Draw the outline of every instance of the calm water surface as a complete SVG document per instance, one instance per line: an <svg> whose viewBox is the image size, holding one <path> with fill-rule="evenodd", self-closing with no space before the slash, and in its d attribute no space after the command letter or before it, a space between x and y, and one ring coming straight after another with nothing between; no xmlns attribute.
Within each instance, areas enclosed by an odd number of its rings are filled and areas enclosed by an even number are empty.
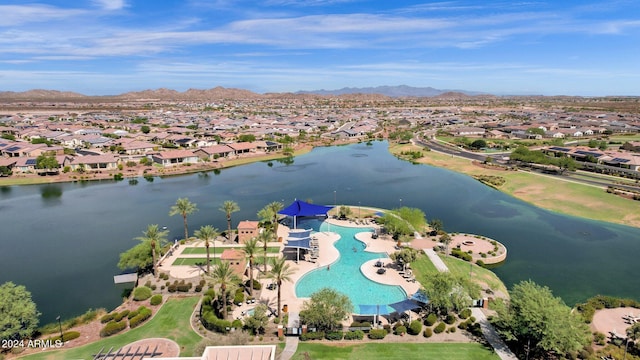
<svg viewBox="0 0 640 360"><path fill-rule="evenodd" d="M225 230L225 214L218 210L225 200L235 200L243 210L233 214L234 226L239 220L256 219L256 212L271 201L281 201L287 204L297 198L323 204L342 203L385 208L405 206L421 208L429 218L443 219L445 231L483 234L504 243L509 250L506 264L494 270L508 286L527 278L547 286L571 305L598 293L640 299L640 279L637 275L637 257L640 252L640 229L565 216L537 208L503 194L468 177L443 169L401 161L387 153L387 142L375 142L372 147L361 144L316 149L310 153L294 159L293 164L274 163L257 163L210 173L163 178L150 182L140 179L138 185L129 185L127 181L0 187L0 246L0 283L7 281L25 285L32 293L42 315L41 322L51 322L58 314L64 318L98 307L113 308L120 303L121 290L113 286L113 275L119 272L116 266L120 253L135 245L135 240L150 223L169 227L171 240L183 233L181 217L167 215L178 197L187 197L198 205L199 211L188 218L191 232L208 223Z"/></svg>

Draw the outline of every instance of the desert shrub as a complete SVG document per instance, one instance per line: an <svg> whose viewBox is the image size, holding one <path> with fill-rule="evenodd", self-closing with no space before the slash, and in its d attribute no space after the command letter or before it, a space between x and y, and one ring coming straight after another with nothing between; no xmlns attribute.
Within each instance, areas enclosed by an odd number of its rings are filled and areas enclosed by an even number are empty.
<svg viewBox="0 0 640 360"><path fill-rule="evenodd" d="M141 301L149 299L152 295L152 291L149 287L145 286L140 286L142 287L136 287L133 292L133 299L136 301Z"/></svg>
<svg viewBox="0 0 640 360"><path fill-rule="evenodd" d="M113 319L115 322L119 322L120 321L124 318L127 317L130 311L127 309L128 310L124 310L121 312L116 314Z"/></svg>
<svg viewBox="0 0 640 360"><path fill-rule="evenodd" d="M261 283L255 279L253 281L253 289L256 290L260 290L261 288ZM250 280L247 280L244 285L248 290L250 286Z"/></svg>
<svg viewBox="0 0 640 360"><path fill-rule="evenodd" d="M336 331L334 332L328 332L325 334L325 338L328 340L342 340L344 336L344 333L341 331Z"/></svg>
<svg viewBox="0 0 640 360"><path fill-rule="evenodd" d="M462 330L466 330L468 327L470 323L467 321L469 320L461 322L458 324L458 328Z"/></svg>
<svg viewBox="0 0 640 360"><path fill-rule="evenodd" d="M473 323L468 326L467 331L474 335L475 336L479 337L483 336L480 324L478 323Z"/></svg>
<svg viewBox="0 0 640 360"><path fill-rule="evenodd" d="M445 331L446 327L445 323L444 322L440 322L434 329L434 333L439 334Z"/></svg>
<svg viewBox="0 0 640 360"><path fill-rule="evenodd" d="M198 285L196 285L194 289L195 292L199 292L198 293L202 291L202 286Z"/></svg>
<svg viewBox="0 0 640 360"><path fill-rule="evenodd" d="M391 333L391 326L389 324L385 324L383 327L383 328L387 333Z"/></svg>
<svg viewBox="0 0 640 360"><path fill-rule="evenodd" d="M459 315L460 319L468 319L471 315L471 309L467 308L466 308L461 311L460 311Z"/></svg>
<svg viewBox="0 0 640 360"><path fill-rule="evenodd" d="M161 304L163 300L162 295L158 294L154 295L153 295L150 300L150 305L155 306Z"/></svg>
<svg viewBox="0 0 640 360"><path fill-rule="evenodd" d="M76 331L68 331L63 333L63 335L62 340L67 341L69 341L80 337L80 332ZM61 340L60 336L59 335L48 339L46 340L53 342Z"/></svg>
<svg viewBox="0 0 640 360"><path fill-rule="evenodd" d="M301 341L316 340L320 340L324 338L325 336L324 332L308 332L306 333L301 335L300 338Z"/></svg>
<svg viewBox="0 0 640 360"><path fill-rule="evenodd" d="M244 300L244 293L241 291L239 291L235 293L234 298L234 303L237 304L241 304Z"/></svg>
<svg viewBox="0 0 640 360"><path fill-rule="evenodd" d="M426 339L427 338L431 337L433 334L433 332L431 328L428 327L424 329L423 335Z"/></svg>
<svg viewBox="0 0 640 360"><path fill-rule="evenodd" d="M236 319L231 322L231 327L237 329L241 329L243 326L243 324L241 320L240 319Z"/></svg>
<svg viewBox="0 0 640 360"><path fill-rule="evenodd" d="M437 322L437 316L435 313L431 313L425 318L424 323L424 325L429 326L431 326Z"/></svg>
<svg viewBox="0 0 640 360"><path fill-rule="evenodd" d="M132 329L138 326L146 320L151 317L152 313L151 310L143 306L141 306L138 310L137 308L138 314L132 318L129 319L129 325Z"/></svg>
<svg viewBox="0 0 640 360"><path fill-rule="evenodd" d="M112 321L116 314L117 313L109 313L104 315L103 315L100 320L102 324Z"/></svg>
<svg viewBox="0 0 640 360"><path fill-rule="evenodd" d="M177 285L173 284L169 284L171 285L167 286L167 290L171 293L173 293L177 291Z"/></svg>
<svg viewBox="0 0 640 360"><path fill-rule="evenodd" d="M449 325L455 323L456 319L454 315L450 314L448 314L445 319L444 322Z"/></svg>
<svg viewBox="0 0 640 360"><path fill-rule="evenodd" d="M371 323L367 322L359 322L355 321L351 323L350 327L371 327Z"/></svg>
<svg viewBox="0 0 640 360"><path fill-rule="evenodd" d="M602 346L606 345L606 335L600 332L596 332L595 334L594 332L594 341L597 345L601 345Z"/></svg>
<svg viewBox="0 0 640 360"><path fill-rule="evenodd" d="M422 323L418 320L412 320L407 331L410 335L419 335L422 330Z"/></svg>
<svg viewBox="0 0 640 360"><path fill-rule="evenodd" d="M354 331L350 331L345 333L344 338L346 340L362 340L364 337L364 332L360 330L356 330Z"/></svg>
<svg viewBox="0 0 640 360"><path fill-rule="evenodd" d="M400 325L395 328L395 334L398 335L402 335L406 333L407 332L407 328L404 325Z"/></svg>
<svg viewBox="0 0 640 360"><path fill-rule="evenodd" d="M368 337L371 339L375 340L380 339L385 339L383 338L387 335L387 331L383 329L373 329L369 332Z"/></svg>
<svg viewBox="0 0 640 360"><path fill-rule="evenodd" d="M182 292L188 292L192 287L192 283L188 283L180 282L176 287L177 291Z"/></svg>
<svg viewBox="0 0 640 360"><path fill-rule="evenodd" d="M456 327L449 327L447 330L448 333L455 333L456 331Z"/></svg>
<svg viewBox="0 0 640 360"><path fill-rule="evenodd" d="M126 321L122 321L118 322L110 321L101 329L100 334L101 337L107 337L117 333L123 330L127 327L127 323Z"/></svg>

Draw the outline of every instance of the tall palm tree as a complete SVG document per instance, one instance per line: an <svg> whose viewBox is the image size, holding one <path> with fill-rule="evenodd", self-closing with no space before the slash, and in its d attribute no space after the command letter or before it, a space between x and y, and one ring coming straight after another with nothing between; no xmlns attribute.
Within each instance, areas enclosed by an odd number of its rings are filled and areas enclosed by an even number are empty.
<svg viewBox="0 0 640 360"><path fill-rule="evenodd" d="M277 241L278 231L277 233L279 222L278 224L279 212L284 209L284 204L280 202L275 201L270 203L265 207L268 208L270 213L272 217L271 220L273 231L273 235L275 239L275 241Z"/></svg>
<svg viewBox="0 0 640 360"><path fill-rule="evenodd" d="M215 243L215 239L220 235L218 229L210 225L206 225L201 227L200 229L195 231L195 235L197 238L205 241L205 245L207 257L207 266L206 271L208 275L210 272L210 251L209 249L210 245L210 241L213 242L214 258L216 253Z"/></svg>
<svg viewBox="0 0 640 360"><path fill-rule="evenodd" d="M253 275L254 257L258 250L258 238L252 238L245 242L244 246L244 250L245 254L249 257L249 272L250 296L254 297L253 296Z"/></svg>
<svg viewBox="0 0 640 360"><path fill-rule="evenodd" d="M143 236L138 237L135 239L144 242L149 242L151 248L152 256L152 261L153 269L155 277L158 277L158 273L156 259L156 249L162 247L167 240L168 231L164 231L160 230L157 224L148 225L147 229L143 232Z"/></svg>
<svg viewBox="0 0 640 360"><path fill-rule="evenodd" d="M210 275L215 284L220 284L220 291L222 299L223 307L223 316L225 320L227 317L227 286L232 284L236 284L241 281L238 276L234 273L230 266L228 262L223 261L215 266L211 274Z"/></svg>
<svg viewBox="0 0 640 360"><path fill-rule="evenodd" d="M229 200L228 200L223 203L221 208L218 210L225 212L228 226L228 240L231 240L231 214L234 212L240 211L240 207L239 206L236 202Z"/></svg>
<svg viewBox="0 0 640 360"><path fill-rule="evenodd" d="M288 281L292 281L291 277L295 272L286 261L285 257L281 257L277 258L270 258L271 266L270 277L276 281L277 287L277 298L278 314L279 320L282 320L281 307L281 286L283 282Z"/></svg>
<svg viewBox="0 0 640 360"><path fill-rule="evenodd" d="M185 241L188 240L188 231L187 216L193 213L198 210L196 204L191 202L188 198L178 198L175 204L171 208L169 214L171 216L179 214L183 217L185 236Z"/></svg>
<svg viewBox="0 0 640 360"><path fill-rule="evenodd" d="M259 241L263 244L264 266L264 271L266 274L267 270L267 254L268 248L267 246L272 237L271 232L272 234L272 231L268 229L263 229L263 231L259 233L258 238Z"/></svg>

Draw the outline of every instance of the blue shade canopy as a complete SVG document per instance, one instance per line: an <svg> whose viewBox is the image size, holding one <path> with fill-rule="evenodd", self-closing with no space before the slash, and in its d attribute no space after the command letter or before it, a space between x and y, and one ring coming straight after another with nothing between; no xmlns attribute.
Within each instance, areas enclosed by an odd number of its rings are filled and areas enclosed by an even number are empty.
<svg viewBox="0 0 640 360"><path fill-rule="evenodd" d="M292 204L287 207L279 212L279 214L290 216L312 216L327 215L325 214L334 207L331 206L327 206L311 204L300 200L295 200Z"/></svg>
<svg viewBox="0 0 640 360"><path fill-rule="evenodd" d="M425 304L429 302L428 298L425 293L421 290L418 291L412 295L411 294L411 299Z"/></svg>
<svg viewBox="0 0 640 360"><path fill-rule="evenodd" d="M294 248L311 249L310 241L310 237L305 239L288 239L288 241L286 245L285 244L285 248Z"/></svg>
<svg viewBox="0 0 640 360"><path fill-rule="evenodd" d="M406 312L406 311L421 307L421 305L417 304L416 301L410 299L406 299L389 305L391 307L397 312L400 313Z"/></svg>

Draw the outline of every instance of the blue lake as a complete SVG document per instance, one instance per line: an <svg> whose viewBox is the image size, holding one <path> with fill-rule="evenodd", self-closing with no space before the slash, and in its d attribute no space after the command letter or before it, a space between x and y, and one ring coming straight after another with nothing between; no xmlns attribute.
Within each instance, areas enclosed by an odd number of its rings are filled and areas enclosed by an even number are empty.
<svg viewBox="0 0 640 360"><path fill-rule="evenodd" d="M140 178L138 185L129 185L127 181L0 187L0 226L2 230L0 258L0 282L10 281L24 285L31 291L40 311L43 323L53 321L57 315L68 317L96 307L112 308L119 304L121 291L113 286L113 275L119 272L116 266L120 253L135 245L135 240L150 223L169 227L171 240L183 233L181 217L167 215L178 197L187 197L198 205L199 211L188 218L191 231L207 224L226 229L225 214L218 210L226 199L236 201L243 210L233 214L234 226L239 220L256 219L256 212L271 201L282 201L287 205L296 198L323 204L349 204L387 208L405 206L421 208L429 218L442 219L446 231L478 233L498 240L508 247L508 258L505 264L494 270L508 286L527 278L547 286L571 305L598 293L640 299L640 279L637 275L637 257L640 252L640 229L561 215L535 207L494 190L469 177L443 169L401 161L387 153L387 142L374 142L372 146L361 144L316 149L310 153L295 158L292 163L257 163L213 172L155 179L152 183Z"/></svg>

